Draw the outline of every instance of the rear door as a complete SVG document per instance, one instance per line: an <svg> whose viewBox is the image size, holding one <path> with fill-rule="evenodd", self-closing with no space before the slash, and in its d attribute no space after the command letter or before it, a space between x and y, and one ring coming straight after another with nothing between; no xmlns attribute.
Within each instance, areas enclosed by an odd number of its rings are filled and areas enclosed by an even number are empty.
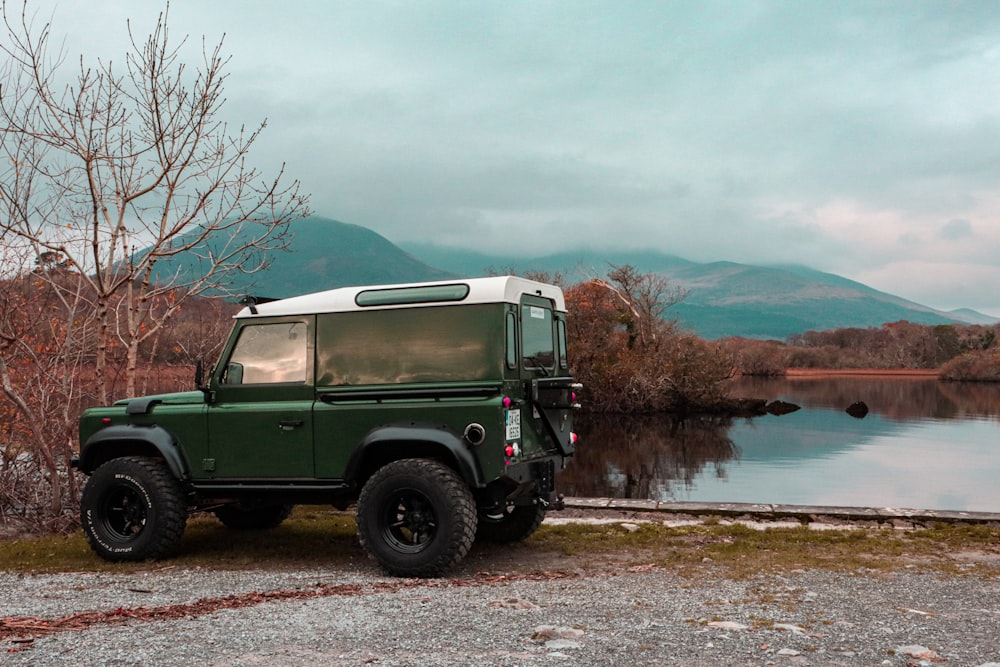
<svg viewBox="0 0 1000 667"><path fill-rule="evenodd" d="M554 311L551 301L534 295L523 295L520 303L521 341L521 367L522 379L525 383L525 395L530 398L531 410L522 415L522 436L526 455L557 449L564 455L572 455L574 447L572 432L572 407L574 400L574 385L568 371L568 360L566 355L565 314Z"/></svg>

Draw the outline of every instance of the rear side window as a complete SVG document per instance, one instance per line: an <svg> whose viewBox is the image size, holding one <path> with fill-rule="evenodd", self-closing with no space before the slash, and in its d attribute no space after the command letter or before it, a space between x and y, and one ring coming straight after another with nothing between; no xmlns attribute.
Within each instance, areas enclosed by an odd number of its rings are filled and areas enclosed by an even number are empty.
<svg viewBox="0 0 1000 667"><path fill-rule="evenodd" d="M508 369L513 369L517 368L517 337L516 316L516 312L508 312L506 319L506 342L505 347L506 351L505 355L506 363Z"/></svg>
<svg viewBox="0 0 1000 667"><path fill-rule="evenodd" d="M540 306L525 304L522 308L522 363L525 368L551 368L554 364L555 355L553 341L552 314L550 310Z"/></svg>
<svg viewBox="0 0 1000 667"><path fill-rule="evenodd" d="M557 337L559 364L560 369L564 370L568 370L567 340L566 333L566 324L564 320L557 320Z"/></svg>
<svg viewBox="0 0 1000 667"><path fill-rule="evenodd" d="M502 378L504 337L500 316L493 303L464 306L444 306L321 315L318 320L317 383L323 386L367 385L490 380Z"/></svg>

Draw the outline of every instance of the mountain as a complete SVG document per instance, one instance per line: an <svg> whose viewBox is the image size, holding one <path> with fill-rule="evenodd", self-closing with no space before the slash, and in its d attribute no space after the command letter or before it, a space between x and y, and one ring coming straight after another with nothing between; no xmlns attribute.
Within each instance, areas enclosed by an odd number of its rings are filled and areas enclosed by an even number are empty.
<svg viewBox="0 0 1000 667"><path fill-rule="evenodd" d="M291 239L287 250L273 253L268 270L254 274L235 274L230 292L236 294L253 294L274 298L281 298L343 286L427 281L454 278L456 274L429 266L370 229L313 215L290 224ZM198 261L191 252L169 259L162 259L157 264L157 275L162 277L198 271Z"/></svg>
<svg viewBox="0 0 1000 667"><path fill-rule="evenodd" d="M534 272L559 273L569 282L575 282L607 273L610 265L631 265L641 272L665 273L696 266L694 262L671 255L648 251L615 251L581 250L530 258L502 255L492 255L464 249L458 249L423 243L402 243L400 247L425 262L462 276L471 277L511 271L517 273Z"/></svg>
<svg viewBox="0 0 1000 667"><path fill-rule="evenodd" d="M534 271L561 275L567 284L606 274L612 265L631 265L641 272L656 272L687 292L686 298L667 312L683 326L707 339L735 336L782 340L795 333L847 327L878 327L887 322L903 320L930 325L955 322L989 324L999 320L967 309L944 313L842 277L801 266L757 266L727 262L697 263L676 256L649 251L611 251L583 250L530 258L488 254L427 244L396 245L368 228L316 216L292 223L289 249L274 253L268 270L250 275L235 275L231 292L279 298L343 286L411 282ZM199 269L193 252L158 261L157 272L161 278L178 274L194 275Z"/></svg>
<svg viewBox="0 0 1000 667"><path fill-rule="evenodd" d="M930 325L954 323L989 324L999 320L971 310L944 312L874 289L843 277L796 265L758 266L728 262L696 263L675 256L651 252L587 251L564 253L517 261L431 246L412 244L405 246L412 254L446 270L465 275L481 275L485 267L510 267L518 271L531 270L562 274L569 283L591 276L604 275L612 265L630 264L641 272L655 272L667 278L672 285L686 289L686 298L667 312L681 324L708 340L729 336L782 340L795 333L848 327L867 328L901 320Z"/></svg>
<svg viewBox="0 0 1000 667"><path fill-rule="evenodd" d="M947 312L957 320L971 324L991 325L997 323L998 319L968 308L962 308L949 311Z"/></svg>

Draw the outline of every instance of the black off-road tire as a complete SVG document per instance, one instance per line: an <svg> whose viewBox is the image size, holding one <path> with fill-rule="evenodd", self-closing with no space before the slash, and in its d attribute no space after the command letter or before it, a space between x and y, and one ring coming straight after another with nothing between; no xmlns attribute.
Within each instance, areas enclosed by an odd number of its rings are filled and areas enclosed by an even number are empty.
<svg viewBox="0 0 1000 667"><path fill-rule="evenodd" d="M475 538L477 519L475 502L469 489L458 474L443 463L426 459L405 459L388 464L377 471L363 487L357 506L357 521L358 537L362 548L390 574L407 577L433 577L441 574L461 561L468 552Z"/></svg>
<svg viewBox="0 0 1000 667"><path fill-rule="evenodd" d="M91 547L99 556L110 561L135 561L166 558L175 551L183 534L187 518L187 501L182 486L163 463L144 457L125 457L108 461L95 470L87 482L81 498L81 523Z"/></svg>
<svg viewBox="0 0 1000 667"><path fill-rule="evenodd" d="M216 508L213 512L220 522L228 528L239 530L265 530L277 527L289 517L294 507L290 504L266 505L252 505L248 506L241 503L235 503Z"/></svg>
<svg viewBox="0 0 1000 667"><path fill-rule="evenodd" d="M544 519L546 512L545 506L540 503L534 503L530 505L511 505L504 507L502 511L492 510L480 510L479 514L477 532L477 540L498 543L508 543L524 540L536 531Z"/></svg>

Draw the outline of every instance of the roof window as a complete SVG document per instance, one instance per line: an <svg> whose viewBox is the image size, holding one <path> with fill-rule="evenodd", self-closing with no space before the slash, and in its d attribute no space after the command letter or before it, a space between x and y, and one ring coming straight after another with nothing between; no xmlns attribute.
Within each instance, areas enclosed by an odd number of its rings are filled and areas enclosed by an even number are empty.
<svg viewBox="0 0 1000 667"><path fill-rule="evenodd" d="M444 302L461 301L468 296L470 289L468 285L463 283L452 284L365 290L358 293L354 301L360 307Z"/></svg>

